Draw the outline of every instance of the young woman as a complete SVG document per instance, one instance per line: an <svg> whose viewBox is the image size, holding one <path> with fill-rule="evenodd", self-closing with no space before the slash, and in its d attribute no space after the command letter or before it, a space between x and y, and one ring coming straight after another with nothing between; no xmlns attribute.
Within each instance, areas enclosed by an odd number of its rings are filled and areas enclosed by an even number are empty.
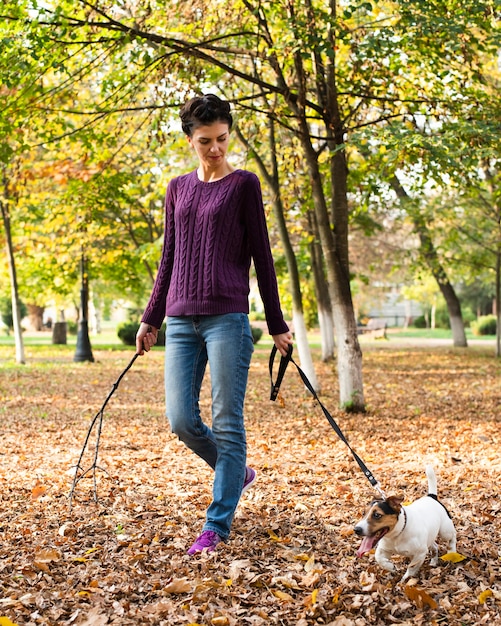
<svg viewBox="0 0 501 626"><path fill-rule="evenodd" d="M142 355L156 343L159 328L167 314L165 361L166 411L173 433L214 469L213 496L202 531L188 551L190 555L205 549L213 551L219 542L227 540L236 508L242 493L254 483L257 472L246 465L246 439L243 412L248 373L253 347L252 336L248 319L249 269L253 259L270 334L278 350L285 356L293 338L281 312L259 181L253 173L233 167L226 159L232 122L229 104L216 96L210 94L190 99L181 109L182 128L200 163L196 170L171 180L167 189L165 205L165 232L162 256L156 280L136 337L137 352ZM212 423L210 428L200 416L199 395L207 363L210 367L212 399Z"/></svg>

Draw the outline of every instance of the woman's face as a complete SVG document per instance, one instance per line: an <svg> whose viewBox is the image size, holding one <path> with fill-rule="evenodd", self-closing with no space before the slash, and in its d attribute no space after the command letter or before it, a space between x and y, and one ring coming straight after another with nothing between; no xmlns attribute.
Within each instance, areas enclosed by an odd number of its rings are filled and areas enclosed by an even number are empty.
<svg viewBox="0 0 501 626"><path fill-rule="evenodd" d="M230 133L228 124L224 122L215 122L212 124L197 127L193 132L192 136L187 138L190 144L194 149L202 166L207 169L212 170L216 169L225 163L229 142Z"/></svg>

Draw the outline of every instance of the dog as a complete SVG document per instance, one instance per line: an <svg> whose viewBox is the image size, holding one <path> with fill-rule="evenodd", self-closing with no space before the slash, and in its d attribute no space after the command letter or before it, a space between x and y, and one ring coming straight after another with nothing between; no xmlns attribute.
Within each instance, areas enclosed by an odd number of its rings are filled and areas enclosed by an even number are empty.
<svg viewBox="0 0 501 626"><path fill-rule="evenodd" d="M416 575L423 564L430 548L432 552L431 566L436 566L438 562L438 552L437 539L440 538L448 542L448 552L456 552L456 531L448 509L437 499L437 480L433 467L427 464L426 471L428 482L428 495L407 506L402 505L403 497L391 496L385 499L376 499L370 505L366 514L354 527L355 535L364 538L356 554L359 558L376 547L375 560L383 568L391 572L397 570L389 558L395 553L410 558L411 560L401 582Z"/></svg>

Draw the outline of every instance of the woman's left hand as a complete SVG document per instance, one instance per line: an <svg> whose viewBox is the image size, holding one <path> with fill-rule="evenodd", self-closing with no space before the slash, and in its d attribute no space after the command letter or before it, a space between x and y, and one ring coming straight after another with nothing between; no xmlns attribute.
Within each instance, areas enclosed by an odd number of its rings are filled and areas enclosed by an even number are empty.
<svg viewBox="0 0 501 626"><path fill-rule="evenodd" d="M288 353L289 346L293 344L293 338L292 334L289 330L288 332L276 335L272 335L273 340L276 347L282 356L286 357Z"/></svg>

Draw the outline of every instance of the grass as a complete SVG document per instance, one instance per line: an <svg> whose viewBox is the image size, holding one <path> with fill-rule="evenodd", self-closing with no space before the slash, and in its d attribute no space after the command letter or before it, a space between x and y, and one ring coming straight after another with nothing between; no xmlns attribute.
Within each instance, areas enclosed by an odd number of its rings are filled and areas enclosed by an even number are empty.
<svg viewBox="0 0 501 626"><path fill-rule="evenodd" d="M420 329L411 327L406 329L395 328L395 329L390 328L387 333L393 336L405 338L441 339L452 339L452 331L449 329L436 328L438 329ZM475 335L470 328L466 328L466 336L467 340L475 339L478 340L491 340L495 339L495 335L489 335L479 336Z"/></svg>

